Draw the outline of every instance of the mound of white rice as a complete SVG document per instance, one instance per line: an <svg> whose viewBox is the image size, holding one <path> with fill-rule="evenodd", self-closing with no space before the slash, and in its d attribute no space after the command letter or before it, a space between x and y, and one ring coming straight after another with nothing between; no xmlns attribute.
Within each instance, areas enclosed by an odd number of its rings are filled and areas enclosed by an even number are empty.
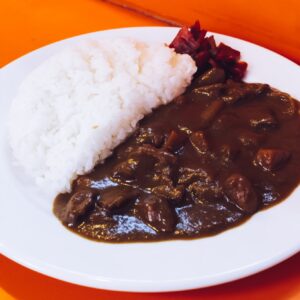
<svg viewBox="0 0 300 300"><path fill-rule="evenodd" d="M158 106L169 102L184 91L189 84L196 69L195 63L190 56L177 54L171 49L161 44L148 44L127 39L106 40L90 41L59 53L46 61L31 73L23 82L11 107L9 127L10 143L16 160L38 184L56 193L69 191L71 182L77 175L85 173L91 170L95 164L109 156L114 148L133 132L138 121Z"/></svg>

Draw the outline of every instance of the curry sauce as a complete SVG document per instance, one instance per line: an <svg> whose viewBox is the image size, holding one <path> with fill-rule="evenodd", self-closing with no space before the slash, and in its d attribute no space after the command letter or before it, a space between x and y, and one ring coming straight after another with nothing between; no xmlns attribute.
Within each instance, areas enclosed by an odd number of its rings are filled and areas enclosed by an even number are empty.
<svg viewBox="0 0 300 300"><path fill-rule="evenodd" d="M54 212L64 225L82 236L96 240L114 242L145 241L192 238L218 233L239 223L260 210L284 199L297 187L300 177L300 123L298 102L288 95L270 87L266 84L248 83L226 80L224 72L220 69L211 69L200 77L196 78L186 93L167 105L158 108L140 122L136 131L113 151L112 155L103 162L98 164L90 173L79 177L73 181L71 193L57 195L54 205Z"/></svg>

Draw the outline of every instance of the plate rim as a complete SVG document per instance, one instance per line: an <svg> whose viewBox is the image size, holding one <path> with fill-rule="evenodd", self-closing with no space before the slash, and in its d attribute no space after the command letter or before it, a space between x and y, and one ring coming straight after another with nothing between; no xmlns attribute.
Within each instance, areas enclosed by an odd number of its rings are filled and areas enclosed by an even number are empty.
<svg viewBox="0 0 300 300"><path fill-rule="evenodd" d="M87 274L75 273L69 270L63 269L63 271L60 275L54 274L61 269L59 268L42 264L37 265L24 259L20 259L13 251L9 251L9 247L5 248L0 245L0 250L6 249L1 254L18 264L43 275L54 279L81 286L103 290L121 292L144 293L161 293L176 292L206 288L207 288L237 281L246 278L273 267L299 253L300 245L300 243L288 252L272 257L262 263L244 267L237 271L230 271L212 276L208 276L203 283L203 279L197 279L193 278L181 280L172 280L164 281L161 286L152 287L152 282L148 280L142 280L138 282L139 287L136 280L118 279L114 279L112 284L109 279L99 278L96 281L93 277L87 278ZM102 286L98 286L99 282L101 282ZM174 288L174 284L176 284L176 288Z"/></svg>

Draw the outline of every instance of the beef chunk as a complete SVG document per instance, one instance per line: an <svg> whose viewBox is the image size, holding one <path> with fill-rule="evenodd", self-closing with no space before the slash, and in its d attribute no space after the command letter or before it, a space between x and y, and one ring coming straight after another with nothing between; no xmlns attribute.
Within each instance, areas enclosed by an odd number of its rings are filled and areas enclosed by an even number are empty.
<svg viewBox="0 0 300 300"><path fill-rule="evenodd" d="M184 143L187 138L187 135L182 132L178 132L174 130L173 129L167 138L163 148L168 151L174 152L175 151L179 149Z"/></svg>
<svg viewBox="0 0 300 300"><path fill-rule="evenodd" d="M265 84L247 83L247 84L239 82L229 81L228 82L228 86L227 86L223 96L222 97L223 101L228 104L233 104L241 100L254 96L259 96L264 94L270 90L270 89L269 85Z"/></svg>
<svg viewBox="0 0 300 300"><path fill-rule="evenodd" d="M242 175L238 174L233 174L226 179L223 185L224 193L229 202L230 202L240 209L242 211L246 213L251 214L255 212L258 208L259 204L256 194L252 187L250 182L247 178Z"/></svg>
<svg viewBox="0 0 300 300"><path fill-rule="evenodd" d="M160 130L149 127L150 128L140 128L138 136L136 139L137 143L142 144L150 144L156 147L160 147L162 144L164 140L164 135Z"/></svg>
<svg viewBox="0 0 300 300"><path fill-rule="evenodd" d="M117 187L113 187L103 192L100 197L99 204L100 206L106 208L104 209L110 210L119 208L124 205L126 205L129 201L137 198L139 194L138 190L125 186L119 186Z"/></svg>
<svg viewBox="0 0 300 300"><path fill-rule="evenodd" d="M155 158L158 162L166 164L173 164L177 162L176 156L171 153L161 149L158 149L150 145L146 144L136 148L132 151L131 155L139 155L143 154Z"/></svg>
<svg viewBox="0 0 300 300"><path fill-rule="evenodd" d="M149 156L144 154L141 154L137 155L130 155L130 158L116 165L113 170L113 178L116 179L120 180L124 182L129 182L133 181L138 177L139 173L143 173L145 169L149 170L149 171L153 169L156 160L151 156Z"/></svg>
<svg viewBox="0 0 300 300"><path fill-rule="evenodd" d="M108 210L97 203L96 202L95 207L91 212L88 217L88 222L90 222L96 224L100 224L104 222L113 222L112 214Z"/></svg>
<svg viewBox="0 0 300 300"><path fill-rule="evenodd" d="M189 185L187 189L195 203L201 203L214 201L222 196L222 192L217 182L213 183L207 183L200 181L196 181Z"/></svg>
<svg viewBox="0 0 300 300"><path fill-rule="evenodd" d="M208 183L212 182L214 179L214 175L212 171L207 169L202 168L194 169L183 167L182 166L179 170L179 174L178 181L179 184L188 184L195 181L199 181L203 182Z"/></svg>
<svg viewBox="0 0 300 300"><path fill-rule="evenodd" d="M203 154L208 152L209 148L209 146L206 138L203 132L201 131L195 131L197 132L193 132L190 136L190 141L195 150L200 154Z"/></svg>
<svg viewBox="0 0 300 300"><path fill-rule="evenodd" d="M134 159L131 158L116 165L113 171L113 178L119 178L126 181L129 180L133 180L135 176L134 176L138 166L138 161Z"/></svg>
<svg viewBox="0 0 300 300"><path fill-rule="evenodd" d="M278 123L273 113L266 111L256 111L250 118L249 123L250 121L250 125L256 129L262 129L264 130L273 129L277 127L278 127Z"/></svg>
<svg viewBox="0 0 300 300"><path fill-rule="evenodd" d="M205 128L209 126L213 121L218 114L222 109L224 106L224 105L223 101L215 100L211 102L210 103L201 113L199 117L199 128Z"/></svg>
<svg viewBox="0 0 300 300"><path fill-rule="evenodd" d="M297 101L290 96L289 94L285 93L284 93L273 88L270 92L269 94L270 96L275 98L275 101L279 99L284 104L282 112L284 115L291 116L295 115L298 111L299 110L299 106L298 101Z"/></svg>
<svg viewBox="0 0 300 300"><path fill-rule="evenodd" d="M184 193L184 186L179 186L175 187L171 185L169 185L165 184L167 185L162 185L152 188L152 193L162 198L168 199L170 200L177 201L181 200L182 197Z"/></svg>
<svg viewBox="0 0 300 300"><path fill-rule="evenodd" d="M222 83L224 82L226 78L224 70L220 68L212 68L204 73L198 77L197 77L193 83L193 86L198 87L206 86L217 83Z"/></svg>
<svg viewBox="0 0 300 300"><path fill-rule="evenodd" d="M153 181L156 182L156 185L166 185L173 186L174 172L174 168L168 165L162 165L159 163L158 163L154 171L153 177Z"/></svg>
<svg viewBox="0 0 300 300"><path fill-rule="evenodd" d="M158 232L171 232L174 230L176 221L175 214L170 207L167 201L157 197L153 195L150 195L145 198L139 201L136 206L136 216L151 227Z"/></svg>
<svg viewBox="0 0 300 300"><path fill-rule="evenodd" d="M202 99L203 96L217 98L221 95L222 95L226 87L226 85L222 83L215 83L217 84L213 84L196 88L192 90L192 97L193 101L197 101Z"/></svg>
<svg viewBox="0 0 300 300"><path fill-rule="evenodd" d="M264 169L262 170L269 171L274 171L279 169L287 162L290 157L290 152L288 151L283 150L279 149L272 149L263 148L259 149L254 160L254 164Z"/></svg>
<svg viewBox="0 0 300 300"><path fill-rule="evenodd" d="M88 191L80 191L76 193L75 193L69 200L66 206L64 215L63 220L62 220L65 225L69 227L73 227L77 226L80 221L81 217L83 217L89 210L92 207L93 203L93 196L92 192Z"/></svg>

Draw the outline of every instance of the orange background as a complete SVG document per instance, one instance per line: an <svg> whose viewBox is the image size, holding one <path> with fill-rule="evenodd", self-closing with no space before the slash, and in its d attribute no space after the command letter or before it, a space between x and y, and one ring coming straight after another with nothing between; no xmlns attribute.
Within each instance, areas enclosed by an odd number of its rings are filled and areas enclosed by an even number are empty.
<svg viewBox="0 0 300 300"><path fill-rule="evenodd" d="M200 19L201 23L206 28L212 31L233 36L247 40L271 49L286 56L299 63L300 63L300 4L299 0L226 0L175 0L171 1L163 0L122 0L123 5L133 5L137 9L146 10L150 13L157 13L161 16L172 20L180 24L184 23L189 24L196 19ZM118 0L109 0L113 2Z"/></svg>
<svg viewBox="0 0 300 300"><path fill-rule="evenodd" d="M199 18L203 26L209 30L234 36L265 46L288 57L296 62L300 63L300 0L286 0L282 1L272 0L182 0L122 0L123 5L132 4L137 8L145 11L150 14L157 13L162 17L168 18L179 24L189 24ZM119 27L164 25L164 23L113 6L98 0L0 0L0 67L23 54L54 41L87 32ZM118 0L109 0L113 2Z"/></svg>
<svg viewBox="0 0 300 300"><path fill-rule="evenodd" d="M164 25L163 22L96 0L0 0L0 67L22 55L32 50L57 40L87 32L119 27ZM216 287L176 293L154 294L144 294L120 293L91 289L70 284L44 276L21 266L0 255L0 300L23 299L27 300L56 299L137 299L141 300L156 299L202 299L206 300L265 299L300 299L300 253L287 261L271 269L245 279ZM193 22L196 17L200 19L204 27L210 30L243 38L262 45L281 53L299 63L300 59L300 6L298 0L272 1L255 0L249 1L228 0L224 1L180 0L169 1L157 0L127 0L122 3L133 3L137 9L146 9L147 14L158 13L162 17L168 17L181 24Z"/></svg>

